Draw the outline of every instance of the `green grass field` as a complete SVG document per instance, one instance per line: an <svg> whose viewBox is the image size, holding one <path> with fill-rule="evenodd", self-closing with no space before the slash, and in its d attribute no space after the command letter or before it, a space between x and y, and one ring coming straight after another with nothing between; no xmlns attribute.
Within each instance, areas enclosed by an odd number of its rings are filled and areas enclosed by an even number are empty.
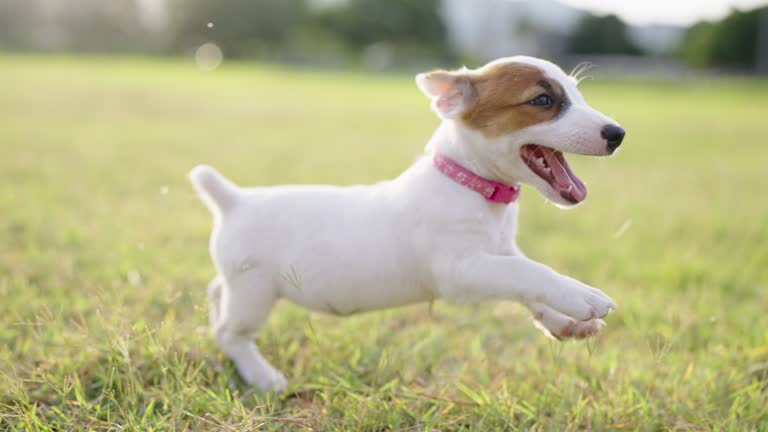
<svg viewBox="0 0 768 432"><path fill-rule="evenodd" d="M520 243L529 256L606 291L620 304L602 334L589 342L553 343L534 328L524 309L510 302L455 306L442 302L344 318L315 315L285 303L279 304L259 338L262 351L290 380L286 395L260 395L243 384L208 332L205 287L214 273L206 251L211 218L186 181L186 172L197 163L210 163L240 184L317 183L367 183L395 176L416 158L438 122L409 76L375 77L252 65L231 65L207 74L180 60L110 60L0 56L0 384L0 430L311 430L322 431L671 430L768 431L768 81L698 81L667 83L584 82L581 89L594 107L618 119L629 132L622 151L611 159L572 157L573 166L590 185L590 199L575 211L558 211L530 187L523 190Z"/></svg>

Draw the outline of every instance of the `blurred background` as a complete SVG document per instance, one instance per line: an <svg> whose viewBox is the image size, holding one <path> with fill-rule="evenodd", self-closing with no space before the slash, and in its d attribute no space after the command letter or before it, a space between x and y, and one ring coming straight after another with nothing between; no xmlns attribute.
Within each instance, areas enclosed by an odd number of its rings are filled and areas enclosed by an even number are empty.
<svg viewBox="0 0 768 432"><path fill-rule="evenodd" d="M0 50L9 51L60 52L99 54L143 54L161 56L195 55L201 68L214 68L223 60L256 59L326 67L359 66L374 70L421 68L438 64L452 65L463 63L474 65L503 56L525 54L553 59L567 66L587 59L599 64L602 70L634 74L672 76L703 70L744 74L768 74L768 8L763 0L709 0L697 2L564 0L230 0L3 0L0 4Z"/></svg>
<svg viewBox="0 0 768 432"><path fill-rule="evenodd" d="M273 416L298 419L321 431L498 430L768 430L768 170L768 1L745 0L0 0L0 430L287 430L279 424L260 425ZM215 274L207 250L212 220L185 177L195 164L210 163L239 185L367 184L397 176L418 156L439 122L413 81L413 73L440 67L476 67L491 59L518 54L538 56L559 62L567 72L584 60L593 64L579 88L591 106L619 121L628 133L619 153L609 159L569 155L569 162L589 186L589 200L573 212L554 209L533 188L523 187L519 243L528 256L605 291L620 305L599 337L584 343L553 344L534 328L525 309L506 303L416 305L341 319L315 314L280 301L258 339L264 356L287 375L292 388L282 398L266 400L243 384L208 332L206 286ZM223 427L195 426L202 417Z"/></svg>

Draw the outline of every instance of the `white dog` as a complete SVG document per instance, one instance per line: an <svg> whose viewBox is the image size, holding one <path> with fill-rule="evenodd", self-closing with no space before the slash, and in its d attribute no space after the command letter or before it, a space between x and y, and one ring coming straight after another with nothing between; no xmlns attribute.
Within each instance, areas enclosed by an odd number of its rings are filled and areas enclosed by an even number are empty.
<svg viewBox="0 0 768 432"><path fill-rule="evenodd" d="M520 182L530 184L558 206L572 206L586 199L586 187L566 163L562 152L608 156L620 145L625 131L612 120L588 106L576 87L577 81L552 63L526 56L499 59L476 70L436 71L416 76L417 85L429 98L442 123L428 144L426 154L394 180L363 186L284 186L241 189L207 166L197 166L190 174L192 183L215 217L210 250L218 274L209 287L211 322L218 345L234 362L243 380L264 390L284 390L286 379L263 358L254 342L254 334L264 325L275 302L281 297L315 311L344 315L443 298L455 302L472 302L489 299L515 300L529 307L539 325L557 339L592 336L605 324L602 320L616 305L602 292L523 256L515 242Z"/></svg>

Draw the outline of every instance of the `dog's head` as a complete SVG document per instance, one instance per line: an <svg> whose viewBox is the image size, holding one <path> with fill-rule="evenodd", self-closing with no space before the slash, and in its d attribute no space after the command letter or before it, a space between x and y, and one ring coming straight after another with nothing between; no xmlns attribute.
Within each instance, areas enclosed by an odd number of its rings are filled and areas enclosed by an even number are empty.
<svg viewBox="0 0 768 432"><path fill-rule="evenodd" d="M416 80L421 90L432 99L432 107L440 117L454 125L461 137L462 152L498 180L508 183L524 182L532 185L551 201L562 206L572 206L586 199L586 185L573 173L562 152L591 155L611 155L623 141L625 132L616 122L590 107L579 92L576 79L566 74L557 66L544 60L528 57L512 57L494 61L476 70L434 71L417 75Z"/></svg>

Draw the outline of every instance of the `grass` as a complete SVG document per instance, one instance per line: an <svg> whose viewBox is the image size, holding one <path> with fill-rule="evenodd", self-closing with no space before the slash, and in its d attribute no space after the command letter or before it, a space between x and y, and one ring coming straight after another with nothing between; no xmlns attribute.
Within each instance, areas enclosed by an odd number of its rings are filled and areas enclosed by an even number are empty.
<svg viewBox="0 0 768 432"><path fill-rule="evenodd" d="M185 181L186 171L198 162L210 163L241 184L314 183L365 183L395 176L417 156L437 123L410 78L304 71L260 65L229 65L213 73L198 72L189 62L4 56L0 62L0 224L0 427L6 430L306 430L329 431L659 430L768 431L768 175L764 166L768 158L768 83L757 81L698 81L667 83L584 82L582 91L593 106L619 119L629 132L625 147L614 159L572 158L576 169L590 185L590 200L576 211L557 211L530 188L524 189L520 243L530 256L606 291L620 304L601 336L587 343L556 343L544 338L519 306L502 302L457 307L443 302L342 318L312 314L281 302L260 336L261 351L290 378L289 391L282 396L260 395L242 383L207 331L205 286L213 275L206 248L211 218Z"/></svg>

